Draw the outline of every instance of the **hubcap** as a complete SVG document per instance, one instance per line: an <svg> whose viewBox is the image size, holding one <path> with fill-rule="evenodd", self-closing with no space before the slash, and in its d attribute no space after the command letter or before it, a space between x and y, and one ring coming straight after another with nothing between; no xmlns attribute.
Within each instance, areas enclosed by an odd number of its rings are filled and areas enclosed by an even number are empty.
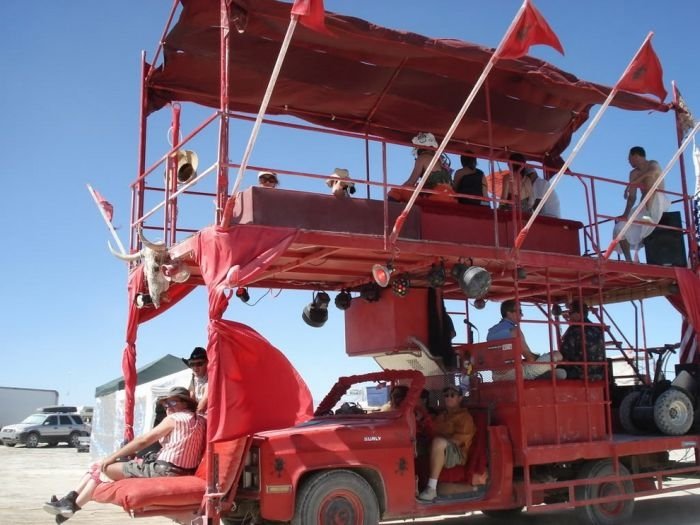
<svg viewBox="0 0 700 525"><path fill-rule="evenodd" d="M599 507L602 513L608 516L616 516L623 511L625 505L625 501L613 501L609 502L600 503ZM621 495L623 492L618 484L614 483L605 483L600 485L599 497L606 497Z"/></svg>
<svg viewBox="0 0 700 525"><path fill-rule="evenodd" d="M364 519L362 503L354 493L345 491L336 491L326 497L319 508L319 523L338 525L362 525Z"/></svg>
<svg viewBox="0 0 700 525"><path fill-rule="evenodd" d="M674 401L669 408L669 414L672 419L677 421L682 422L686 421L689 416L688 410L684 403L680 401Z"/></svg>

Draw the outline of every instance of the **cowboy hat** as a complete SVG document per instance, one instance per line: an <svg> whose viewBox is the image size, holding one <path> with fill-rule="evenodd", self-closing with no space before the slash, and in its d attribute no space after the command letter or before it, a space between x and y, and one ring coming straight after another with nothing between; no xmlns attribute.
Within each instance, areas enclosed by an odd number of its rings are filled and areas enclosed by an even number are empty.
<svg viewBox="0 0 700 525"><path fill-rule="evenodd" d="M354 183L350 182L344 182L343 179L349 179L350 175L348 170L343 168L335 168L332 174L330 174L329 178L326 182L327 186L335 191L336 185L339 185L342 190L346 189L350 193L355 193L355 187Z"/></svg>
<svg viewBox="0 0 700 525"><path fill-rule="evenodd" d="M437 148L438 144L435 136L431 133L425 132L421 132L416 135L412 140L412 144L418 147L422 147Z"/></svg>
<svg viewBox="0 0 700 525"><path fill-rule="evenodd" d="M201 360L208 361L206 351L203 347L195 347L193 350L189 359L185 358L180 359L189 367L191 361L196 360Z"/></svg>

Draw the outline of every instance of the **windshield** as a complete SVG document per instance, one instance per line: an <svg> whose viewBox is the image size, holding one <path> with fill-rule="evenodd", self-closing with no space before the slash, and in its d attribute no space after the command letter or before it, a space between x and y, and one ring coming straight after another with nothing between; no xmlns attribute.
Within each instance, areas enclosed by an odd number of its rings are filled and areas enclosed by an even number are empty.
<svg viewBox="0 0 700 525"><path fill-rule="evenodd" d="M29 424L42 424L47 416L39 414L34 414L29 416L22 421L22 423Z"/></svg>

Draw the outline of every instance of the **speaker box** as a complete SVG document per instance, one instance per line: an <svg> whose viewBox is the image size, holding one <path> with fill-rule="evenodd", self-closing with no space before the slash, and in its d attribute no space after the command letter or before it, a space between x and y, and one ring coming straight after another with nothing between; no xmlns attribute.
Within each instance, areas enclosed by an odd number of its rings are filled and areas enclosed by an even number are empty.
<svg viewBox="0 0 700 525"><path fill-rule="evenodd" d="M683 232L680 231L656 228L651 234L644 239L644 243L647 263L657 265L687 267L687 260ZM681 216L681 212L665 212L658 224L682 229Z"/></svg>

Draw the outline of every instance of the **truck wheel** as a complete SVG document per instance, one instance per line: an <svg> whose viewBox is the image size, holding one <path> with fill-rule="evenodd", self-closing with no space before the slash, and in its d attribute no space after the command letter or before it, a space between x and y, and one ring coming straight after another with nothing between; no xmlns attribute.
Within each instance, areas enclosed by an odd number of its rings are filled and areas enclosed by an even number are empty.
<svg viewBox="0 0 700 525"><path fill-rule="evenodd" d="M295 514L291 525L341 524L346 525L375 525L380 522L379 508L376 496L368 482L358 474L347 470L325 471L313 476L304 482L297 494Z"/></svg>
<svg viewBox="0 0 700 525"><path fill-rule="evenodd" d="M32 432L27 436L26 443L26 447L29 448L35 448L38 446L39 442L39 434Z"/></svg>
<svg viewBox="0 0 700 525"><path fill-rule="evenodd" d="M515 508L507 509L501 509L481 510L482 514L491 518L503 520L509 520L514 519L521 514L524 507L520 506Z"/></svg>
<svg viewBox="0 0 700 525"><path fill-rule="evenodd" d="M687 433L693 423L694 417L694 411L692 402L685 393L676 389L672 388L662 393L657 399L654 405L654 419L657 426L662 433L666 435L679 436Z"/></svg>
<svg viewBox="0 0 700 525"><path fill-rule="evenodd" d="M634 498L630 499L589 504L575 508L579 522L583 525L617 525L625 522L632 516L634 508ZM594 499L627 494L633 494L634 488L631 479L619 482L605 482L588 485L580 485L575 487L575 499L578 501ZM615 472L614 465L610 459L587 462L577 475L577 479L592 479L612 476ZM624 465L619 464L619 476L630 476L629 471Z"/></svg>
<svg viewBox="0 0 700 525"><path fill-rule="evenodd" d="M642 393L638 391L634 391L627 394L623 399L619 407L619 417L621 425L626 433L637 435L644 433L635 424L632 418L632 411Z"/></svg>
<svg viewBox="0 0 700 525"><path fill-rule="evenodd" d="M70 434L68 443L70 447L78 448L80 444L80 433L78 432L74 432Z"/></svg>

